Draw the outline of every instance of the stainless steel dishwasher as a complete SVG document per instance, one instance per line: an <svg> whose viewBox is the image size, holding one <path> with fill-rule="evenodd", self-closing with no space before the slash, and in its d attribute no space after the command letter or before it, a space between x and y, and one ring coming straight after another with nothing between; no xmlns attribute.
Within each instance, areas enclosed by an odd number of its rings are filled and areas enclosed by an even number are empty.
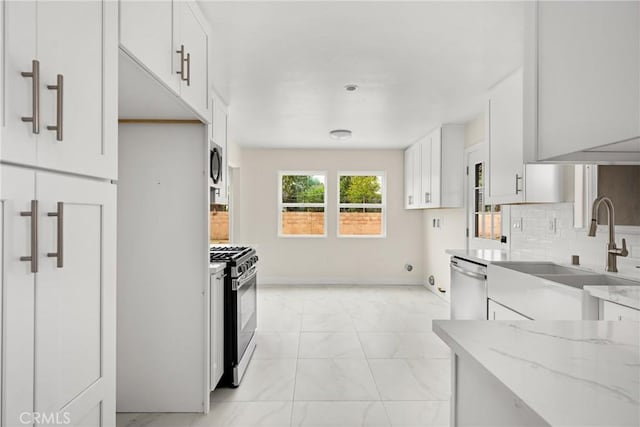
<svg viewBox="0 0 640 427"><path fill-rule="evenodd" d="M451 275L451 319L464 320L487 320L487 314L488 310L487 305L487 270L486 265L476 263L456 257L452 257L450 265Z"/></svg>

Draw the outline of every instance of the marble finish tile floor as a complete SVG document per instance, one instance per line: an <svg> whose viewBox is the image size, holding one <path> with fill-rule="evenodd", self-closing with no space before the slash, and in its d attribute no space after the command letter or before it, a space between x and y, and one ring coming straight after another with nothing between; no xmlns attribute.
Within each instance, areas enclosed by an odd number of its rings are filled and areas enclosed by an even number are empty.
<svg viewBox="0 0 640 427"><path fill-rule="evenodd" d="M258 318L257 349L241 385L236 389L218 389L211 394L211 409L208 415L192 414L117 414L117 427L216 427L221 426L254 427L262 426L283 427L303 426L324 427L385 426L402 427L440 427L449 425L450 367L450 350L431 330L431 319L448 319L449 305L425 288L417 286L270 286L260 288L258 295Z"/></svg>

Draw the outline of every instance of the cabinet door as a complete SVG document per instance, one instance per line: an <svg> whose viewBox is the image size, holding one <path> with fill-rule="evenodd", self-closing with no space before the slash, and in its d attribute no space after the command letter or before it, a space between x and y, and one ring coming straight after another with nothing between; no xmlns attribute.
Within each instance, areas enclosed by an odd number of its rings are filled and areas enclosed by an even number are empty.
<svg viewBox="0 0 640 427"><path fill-rule="evenodd" d="M404 203L405 209L410 209L413 207L414 195L414 163L415 149L413 145L404 151L404 190L405 194Z"/></svg>
<svg viewBox="0 0 640 427"><path fill-rule="evenodd" d="M184 77L181 81L180 93L182 98L197 111L207 117L206 112L208 108L208 38L207 31L194 10L197 6L186 3L176 3L175 8L177 12L175 22L178 26L176 30L178 35L175 51L184 45L185 52ZM177 62L177 72L181 69L179 60Z"/></svg>
<svg viewBox="0 0 640 427"><path fill-rule="evenodd" d="M633 321L640 322L640 310L635 310L635 309L618 304L607 301L602 301L602 320L623 321Z"/></svg>
<svg viewBox="0 0 640 427"><path fill-rule="evenodd" d="M621 141L640 136L640 2L546 2L537 2L538 30L537 39L538 59L537 63L538 101L538 159L547 159L556 156Z"/></svg>
<svg viewBox="0 0 640 427"><path fill-rule="evenodd" d="M38 165L50 169L108 178L116 178L117 166L117 2L105 1L79 2L39 2L37 9L37 46L41 69L41 112L42 126L38 144ZM63 77L63 86L57 89L47 88L57 86L59 81L58 75ZM58 126L62 131L48 130L47 126Z"/></svg>
<svg viewBox="0 0 640 427"><path fill-rule="evenodd" d="M510 203L523 201L524 197L523 156L523 102L522 69L519 69L492 89L488 101L486 119L488 123L486 127L489 150L488 169L488 202L493 203Z"/></svg>
<svg viewBox="0 0 640 427"><path fill-rule="evenodd" d="M488 304L489 320L532 320L506 307L496 303L489 299Z"/></svg>
<svg viewBox="0 0 640 427"><path fill-rule="evenodd" d="M42 257L37 282L35 322L35 411L69 412L72 425L115 425L115 325L116 205L116 187L110 184L51 173L37 173L37 191L40 202L40 241Z"/></svg>
<svg viewBox="0 0 640 427"><path fill-rule="evenodd" d="M2 3L3 10L3 32L2 36L4 45L2 62L4 68L2 118L2 147L0 151L0 159L11 162L27 165L35 165L37 160L36 152L37 148L37 135L34 131L32 123L23 121L22 117L32 117L37 108L33 95L43 90L41 85L34 85L34 77L25 77L20 73L33 71L33 61L38 59L36 55L36 2L7 1ZM40 123L40 132L44 132L42 120L35 119Z"/></svg>
<svg viewBox="0 0 640 427"><path fill-rule="evenodd" d="M416 162L415 171L416 177L416 181L418 184L415 189L417 207L428 207L431 201L432 193L432 152L431 135L427 135L419 144L420 155L418 156L419 162Z"/></svg>
<svg viewBox="0 0 640 427"><path fill-rule="evenodd" d="M173 1L121 1L120 6L120 45L171 89L178 93L179 87L179 76L175 73L173 64L177 57L173 47Z"/></svg>
<svg viewBox="0 0 640 427"><path fill-rule="evenodd" d="M442 148L441 129L438 129L431 134L431 151L430 174L430 181L431 187L428 205L428 207L435 208L441 207L441 202L442 170Z"/></svg>
<svg viewBox="0 0 640 427"><path fill-rule="evenodd" d="M224 273L222 272L211 277L211 344L211 368L210 372L211 376L210 389L213 390L216 386L221 378L224 370Z"/></svg>
<svg viewBox="0 0 640 427"><path fill-rule="evenodd" d="M31 200L35 199L35 173L26 169L3 165L0 165L0 177L2 200L2 270L2 321L3 325L2 336L2 373L3 377L2 398L2 419L0 423L4 426L14 426L25 425L20 422L20 413L33 413L34 355L33 331L34 327L34 305L36 274L31 271L31 262L20 261L20 257L31 255L31 229L32 219L20 214L31 210Z"/></svg>

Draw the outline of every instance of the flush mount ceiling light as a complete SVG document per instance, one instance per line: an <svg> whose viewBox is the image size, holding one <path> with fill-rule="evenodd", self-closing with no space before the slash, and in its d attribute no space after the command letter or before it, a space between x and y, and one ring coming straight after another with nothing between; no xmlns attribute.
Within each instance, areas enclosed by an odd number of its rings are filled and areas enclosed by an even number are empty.
<svg viewBox="0 0 640 427"><path fill-rule="evenodd" d="M336 129L329 132L331 138L338 140L346 140L352 137L352 130L340 129Z"/></svg>
<svg viewBox="0 0 640 427"><path fill-rule="evenodd" d="M353 92L357 90L358 88L359 87L355 84L348 84L344 86L345 90L349 92Z"/></svg>

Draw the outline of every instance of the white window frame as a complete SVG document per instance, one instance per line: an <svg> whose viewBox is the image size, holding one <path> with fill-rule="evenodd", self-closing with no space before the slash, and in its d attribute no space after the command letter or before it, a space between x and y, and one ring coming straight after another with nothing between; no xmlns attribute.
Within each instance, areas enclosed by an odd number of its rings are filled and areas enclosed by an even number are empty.
<svg viewBox="0 0 640 427"><path fill-rule="evenodd" d="M328 199L327 195L328 187L328 175L327 171L278 171L278 178L277 186L278 190L278 216L278 238L326 238L328 235L327 210L327 203ZM282 203L282 177L287 175L300 176L316 176L320 175L324 177L324 203ZM282 229L282 210L287 207L302 208L307 207L324 208L324 218L323 222L324 234L283 234Z"/></svg>
<svg viewBox="0 0 640 427"><path fill-rule="evenodd" d="M339 238L353 238L376 239L383 239L387 237L387 176L386 171L338 171L337 175L336 194L337 205L336 214L336 236ZM343 176L382 176L382 182L381 188L382 194L382 203L378 204L367 203L363 204L358 204L340 203L340 178ZM382 232L378 235L345 235L340 233L340 208L380 208L382 213Z"/></svg>

